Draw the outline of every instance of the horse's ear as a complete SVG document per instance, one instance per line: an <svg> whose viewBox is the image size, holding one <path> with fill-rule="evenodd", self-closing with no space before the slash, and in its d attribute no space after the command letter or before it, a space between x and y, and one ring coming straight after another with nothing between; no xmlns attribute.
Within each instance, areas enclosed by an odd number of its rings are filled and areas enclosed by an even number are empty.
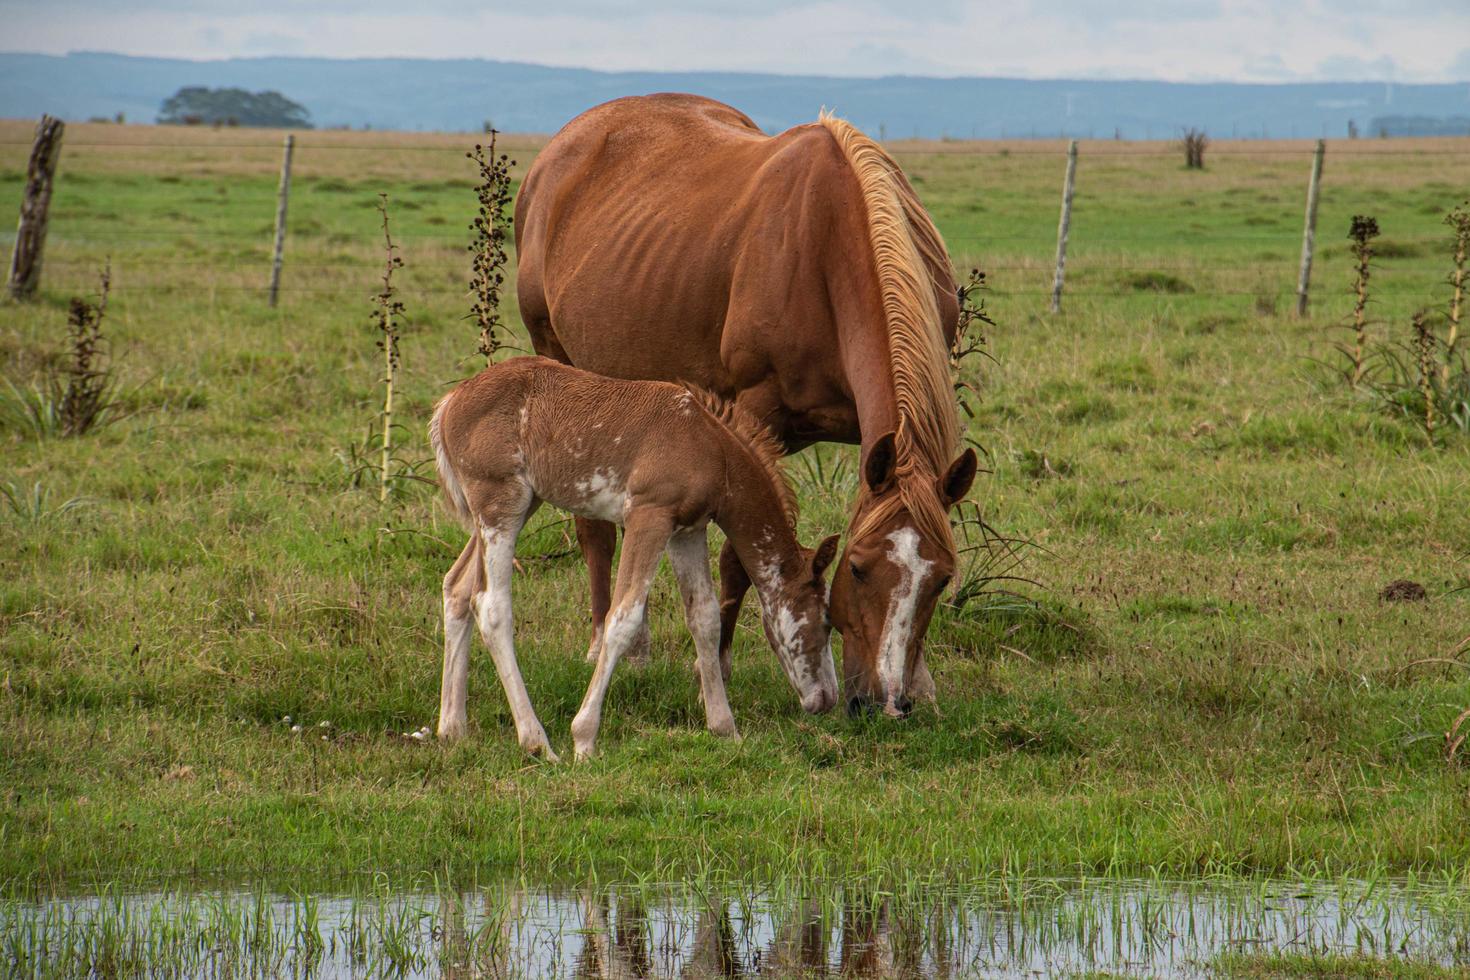
<svg viewBox="0 0 1470 980"><path fill-rule="evenodd" d="M821 582L825 572L836 556L840 536L834 534L822 541L813 554L811 561L811 573L813 581Z"/></svg>
<svg viewBox="0 0 1470 980"><path fill-rule="evenodd" d="M865 479L871 494L880 495L892 486L896 472L896 433L890 432L878 438L869 451L864 468Z"/></svg>
<svg viewBox="0 0 1470 980"><path fill-rule="evenodd" d="M977 471L978 461L974 448L969 448L951 464L944 476L938 482L938 490L946 508L950 508L962 500L972 484Z"/></svg>

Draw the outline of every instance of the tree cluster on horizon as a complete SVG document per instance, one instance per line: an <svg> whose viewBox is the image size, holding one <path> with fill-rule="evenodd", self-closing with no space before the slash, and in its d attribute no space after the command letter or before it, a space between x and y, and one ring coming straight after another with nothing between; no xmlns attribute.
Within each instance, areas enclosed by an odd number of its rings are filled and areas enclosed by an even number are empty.
<svg viewBox="0 0 1470 980"><path fill-rule="evenodd" d="M202 86L185 86L162 103L158 119L161 124L197 125L202 124L281 128L312 128L309 111L302 105L275 91L252 92L239 88L210 88Z"/></svg>

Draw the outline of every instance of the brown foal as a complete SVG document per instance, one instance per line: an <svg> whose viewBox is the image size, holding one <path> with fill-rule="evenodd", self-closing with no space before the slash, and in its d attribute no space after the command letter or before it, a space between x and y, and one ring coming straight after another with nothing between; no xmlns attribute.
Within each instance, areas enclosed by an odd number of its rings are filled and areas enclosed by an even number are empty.
<svg viewBox="0 0 1470 980"><path fill-rule="evenodd" d="M556 760L528 696L514 653L510 587L516 538L542 501L584 517L623 525L623 551L591 682L571 726L576 758L592 754L612 670L636 640L660 556L668 551L697 653L697 668L708 729L719 736L738 737L720 667L720 613L710 573L706 531L711 520L719 526L749 572L760 599L766 635L806 712L829 710L838 699L823 574L836 552L837 536L828 537L815 551L802 548L794 535L794 499L778 468L779 449L762 427L743 411L694 388L673 383L610 380L536 356L494 364L450 391L437 405L429 428L441 482L451 508L473 534L443 582L445 649L438 736L447 740L464 735L470 625L476 618L508 699L520 743L530 753Z"/></svg>

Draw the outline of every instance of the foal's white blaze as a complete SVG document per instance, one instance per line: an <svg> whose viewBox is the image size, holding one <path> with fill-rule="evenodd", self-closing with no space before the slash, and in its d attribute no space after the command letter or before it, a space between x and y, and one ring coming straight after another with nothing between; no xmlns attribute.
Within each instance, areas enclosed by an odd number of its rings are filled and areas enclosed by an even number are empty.
<svg viewBox="0 0 1470 980"><path fill-rule="evenodd" d="M901 528L889 534L887 540L892 543L886 557L900 570L900 579L891 596L879 649L878 672L886 708L894 710L893 700L904 689L907 655L911 645L918 602L924 584L934 563L922 558L919 551L919 534L914 528Z"/></svg>

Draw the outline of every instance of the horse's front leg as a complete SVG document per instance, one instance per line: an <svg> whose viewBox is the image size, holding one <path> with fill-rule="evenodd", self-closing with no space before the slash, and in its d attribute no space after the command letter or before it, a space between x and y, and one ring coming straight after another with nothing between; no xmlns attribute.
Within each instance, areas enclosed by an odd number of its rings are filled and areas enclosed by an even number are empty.
<svg viewBox="0 0 1470 980"><path fill-rule="evenodd" d="M686 622L694 640L703 702L705 706L708 730L719 736L739 738L728 701L721 661L721 623L710 573L706 528L675 533L669 540L667 548L683 600Z"/></svg>
<svg viewBox="0 0 1470 980"><path fill-rule="evenodd" d="M606 620L597 665L582 704L572 722L572 734L577 759L584 759L593 754L601 717L602 705L617 661L632 649L644 624L648 593L664 549L672 532L673 522L671 516L661 508L631 511L625 525L623 549L610 611Z"/></svg>
<svg viewBox="0 0 1470 980"><path fill-rule="evenodd" d="M721 549L720 556L719 652L718 656L722 679L727 684L732 676L732 653L733 641L744 597L751 585L751 581L728 538Z"/></svg>

